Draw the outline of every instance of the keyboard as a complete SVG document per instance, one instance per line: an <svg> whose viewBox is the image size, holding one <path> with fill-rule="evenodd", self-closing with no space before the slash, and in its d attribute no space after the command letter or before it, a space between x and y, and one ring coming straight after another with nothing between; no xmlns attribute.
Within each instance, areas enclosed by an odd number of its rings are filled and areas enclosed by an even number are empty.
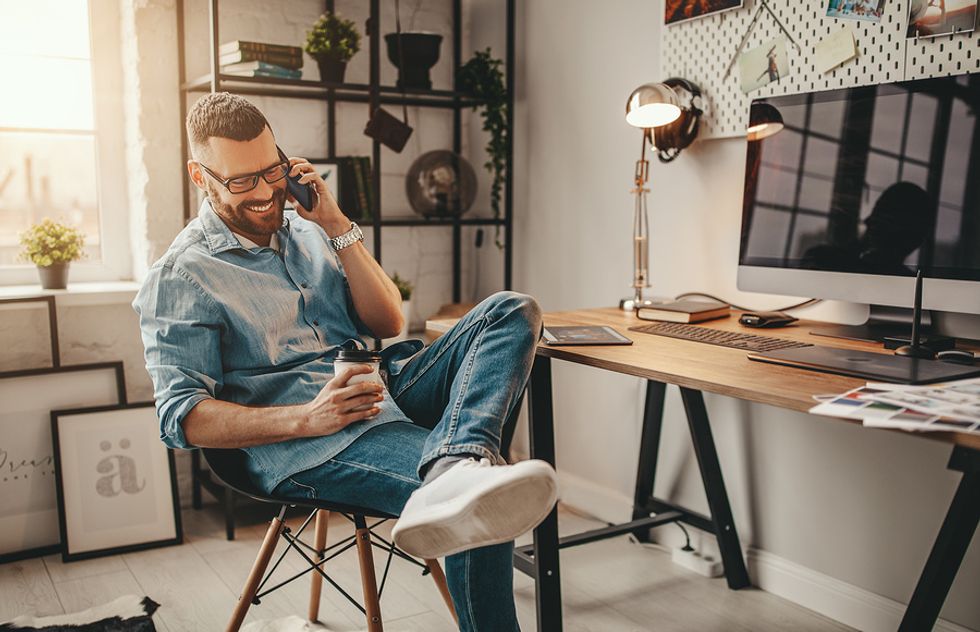
<svg viewBox="0 0 980 632"><path fill-rule="evenodd" d="M733 348L754 352L763 352L794 348L811 347L811 344L778 338L721 330L691 324L667 322L653 322L647 325L629 327L632 331Z"/></svg>

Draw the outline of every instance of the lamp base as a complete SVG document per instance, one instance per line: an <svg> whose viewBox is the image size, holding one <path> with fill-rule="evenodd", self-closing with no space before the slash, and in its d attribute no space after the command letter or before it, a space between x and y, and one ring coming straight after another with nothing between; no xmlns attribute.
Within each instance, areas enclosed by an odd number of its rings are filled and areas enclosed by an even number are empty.
<svg viewBox="0 0 980 632"><path fill-rule="evenodd" d="M639 300L634 296L631 296L620 299L619 304L619 308L624 311L634 311L640 307L649 307L668 302L672 299L668 297L663 297L643 298Z"/></svg>

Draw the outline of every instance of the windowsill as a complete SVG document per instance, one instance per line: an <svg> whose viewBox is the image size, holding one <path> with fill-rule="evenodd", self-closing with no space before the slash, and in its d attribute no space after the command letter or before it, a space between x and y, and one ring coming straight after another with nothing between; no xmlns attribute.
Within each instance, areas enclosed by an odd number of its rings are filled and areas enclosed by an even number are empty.
<svg viewBox="0 0 980 632"><path fill-rule="evenodd" d="M132 302L141 286L133 281L116 281L114 282L87 282L69 283L67 289L59 290L47 290L41 289L40 285L22 285L0 286L0 300L18 298L31 298L49 296L54 296L58 306L102 305L111 304L127 304ZM16 303L5 307L16 307Z"/></svg>

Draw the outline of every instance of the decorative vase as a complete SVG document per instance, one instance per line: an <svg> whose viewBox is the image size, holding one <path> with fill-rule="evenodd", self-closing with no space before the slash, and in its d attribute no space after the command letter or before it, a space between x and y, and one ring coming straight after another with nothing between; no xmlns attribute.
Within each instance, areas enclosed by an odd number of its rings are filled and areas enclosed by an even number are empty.
<svg viewBox="0 0 980 632"><path fill-rule="evenodd" d="M339 83L343 83L346 69L347 62L319 57L316 60L319 70L321 81L326 82Z"/></svg>
<svg viewBox="0 0 980 632"><path fill-rule="evenodd" d="M404 32L400 34L401 48L401 57L404 63L399 65L399 33L390 33L385 36L388 57L391 62L399 71L397 87L405 89L432 89L432 84L429 72L439 59L442 36L434 33L420 32Z"/></svg>
<svg viewBox="0 0 980 632"><path fill-rule="evenodd" d="M67 285L69 267L70 263L59 263L48 266L37 266L42 289L66 289Z"/></svg>
<svg viewBox="0 0 980 632"><path fill-rule="evenodd" d="M406 176L406 192L411 208L424 217L451 217L464 214L471 207L475 199L477 187L477 177L471 165L461 156L449 150L436 150L424 153L412 163Z"/></svg>

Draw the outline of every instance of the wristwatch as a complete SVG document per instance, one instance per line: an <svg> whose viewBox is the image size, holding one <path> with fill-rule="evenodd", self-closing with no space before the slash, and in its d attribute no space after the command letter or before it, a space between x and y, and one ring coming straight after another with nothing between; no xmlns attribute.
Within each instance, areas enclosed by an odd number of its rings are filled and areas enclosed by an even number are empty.
<svg viewBox="0 0 980 632"><path fill-rule="evenodd" d="M350 230L336 237L330 239L330 242L335 251L340 251L350 246L359 241L363 241L364 237L360 227L352 221Z"/></svg>

